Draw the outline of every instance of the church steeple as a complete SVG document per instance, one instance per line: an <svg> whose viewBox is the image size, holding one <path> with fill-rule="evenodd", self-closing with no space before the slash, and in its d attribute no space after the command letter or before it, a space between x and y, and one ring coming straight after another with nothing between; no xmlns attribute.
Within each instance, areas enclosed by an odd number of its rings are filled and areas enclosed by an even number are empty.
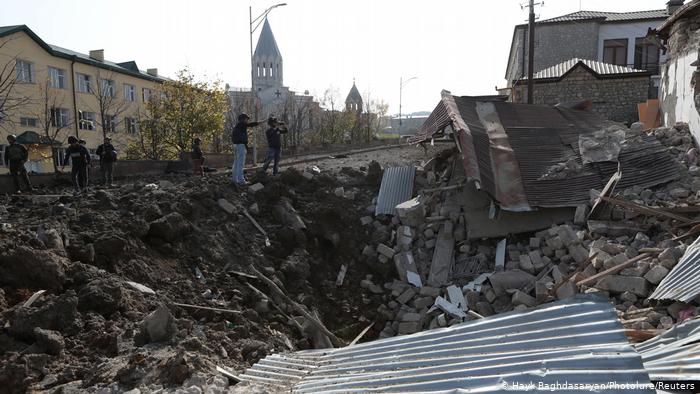
<svg viewBox="0 0 700 394"><path fill-rule="evenodd" d="M347 111L353 111L361 114L363 107L363 100L361 95L355 84L355 80L353 78L353 85L345 101Z"/></svg>
<svg viewBox="0 0 700 394"><path fill-rule="evenodd" d="M254 83L256 90L260 90L272 87L281 87L283 84L283 60L269 23L267 19L265 19L260 36L257 43L253 58L254 68L253 72L254 76Z"/></svg>

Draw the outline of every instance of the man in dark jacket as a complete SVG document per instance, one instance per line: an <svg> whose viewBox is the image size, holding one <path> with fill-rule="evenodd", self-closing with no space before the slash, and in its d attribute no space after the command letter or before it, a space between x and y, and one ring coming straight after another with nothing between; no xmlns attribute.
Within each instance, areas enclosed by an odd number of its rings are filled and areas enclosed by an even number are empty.
<svg viewBox="0 0 700 394"><path fill-rule="evenodd" d="M111 142L111 137L106 137L103 144L97 147L96 153L100 159L100 167L103 184L106 186L112 186L113 178L113 171L115 162L117 159L117 152Z"/></svg>
<svg viewBox="0 0 700 394"><path fill-rule="evenodd" d="M270 117L268 120L268 124L269 128L267 129L266 134L268 145L268 150L266 158L263 165L262 171L266 172L269 166L270 162L274 161L273 168L273 175L278 175L279 163L281 148L281 134L287 133L287 129L284 123L280 122L274 117Z"/></svg>
<svg viewBox="0 0 700 394"><path fill-rule="evenodd" d="M232 135L232 140L234 147L234 161L232 169L232 178L233 182L239 185L246 185L247 183L244 177L243 168L244 167L248 140L248 129L259 125L262 122L249 122L250 118L247 114L240 114L238 117L238 121L233 130Z"/></svg>
<svg viewBox="0 0 700 394"><path fill-rule="evenodd" d="M201 148L201 138L196 137L193 141L191 156L193 168L193 175L203 175L203 167L204 157L203 152Z"/></svg>
<svg viewBox="0 0 700 394"><path fill-rule="evenodd" d="M86 147L79 144L79 140L75 137L72 136L67 139L70 145L66 150L65 158L63 164L63 168L67 165L70 159L72 167L71 177L75 190L75 196L87 190L87 169L90 162L90 154Z"/></svg>
<svg viewBox="0 0 700 394"><path fill-rule="evenodd" d="M21 178L26 185L28 192L32 189L26 169L24 165L28 158L28 151L24 146L16 142L16 135L9 135L7 138L9 145L5 147L4 154L4 164L9 167L10 173L12 177L16 192L21 193L19 178Z"/></svg>

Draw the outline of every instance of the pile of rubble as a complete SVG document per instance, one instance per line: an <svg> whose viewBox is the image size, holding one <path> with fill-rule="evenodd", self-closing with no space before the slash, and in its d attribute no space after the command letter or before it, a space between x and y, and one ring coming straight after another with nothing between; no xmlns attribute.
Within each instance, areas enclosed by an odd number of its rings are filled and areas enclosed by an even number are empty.
<svg viewBox="0 0 700 394"><path fill-rule="evenodd" d="M591 204L577 206L575 213L568 222L532 233L513 235L500 239L467 240L468 228L480 223L467 223L465 201L460 191L466 180L450 173L459 155L449 149L419 169L415 184L422 189L419 196L396 206L396 217L364 216L360 222L373 231L373 242L364 246L363 255L394 272L396 279L386 283L376 283L368 276L360 284L382 303L377 310L383 324L382 337L412 333L513 310L520 311L557 299L563 299L578 293L596 293L613 301L624 326L643 337L658 333L696 314L700 298L688 303L651 300L647 298L675 266L694 237L682 225L695 222L691 215L700 214L700 210L688 208L697 202L700 189L700 169L687 125L679 124L674 127L657 129L652 132L678 161L682 170L678 180L656 188L633 187L619 191L617 198L601 201L601 191L591 190ZM636 123L619 143L630 144L643 133ZM620 126L614 125L607 130L619 137ZM591 207L597 203L595 215L590 215Z"/></svg>

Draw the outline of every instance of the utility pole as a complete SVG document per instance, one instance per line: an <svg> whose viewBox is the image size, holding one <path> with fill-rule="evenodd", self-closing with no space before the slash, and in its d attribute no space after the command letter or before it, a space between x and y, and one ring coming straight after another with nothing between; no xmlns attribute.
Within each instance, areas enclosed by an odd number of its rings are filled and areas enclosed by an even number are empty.
<svg viewBox="0 0 700 394"><path fill-rule="evenodd" d="M532 105L533 101L533 96L534 82L533 78L534 74L534 60L535 36L535 21L534 4L534 0L529 0L529 27L528 32L529 40L528 63L528 84L527 103Z"/></svg>

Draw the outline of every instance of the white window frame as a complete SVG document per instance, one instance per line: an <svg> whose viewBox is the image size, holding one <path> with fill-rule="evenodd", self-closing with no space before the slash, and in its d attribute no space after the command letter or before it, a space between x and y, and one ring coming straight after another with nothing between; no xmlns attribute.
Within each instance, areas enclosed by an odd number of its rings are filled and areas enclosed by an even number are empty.
<svg viewBox="0 0 700 394"><path fill-rule="evenodd" d="M53 88L64 89L66 88L65 74L66 76L65 70L58 68L49 66L48 71L50 79L50 83Z"/></svg>
<svg viewBox="0 0 700 394"><path fill-rule="evenodd" d="M89 74L76 73L76 85L77 83L76 89L78 92L85 93L92 93L92 78Z"/></svg>
<svg viewBox="0 0 700 394"><path fill-rule="evenodd" d="M133 135L138 133L139 132L138 127L138 122L136 118L126 117L124 119L125 126L125 130L128 134L132 134Z"/></svg>
<svg viewBox="0 0 700 394"><path fill-rule="evenodd" d="M116 133L117 131L117 117L112 115L106 114L105 115L105 121L103 127L104 131L108 133Z"/></svg>
<svg viewBox="0 0 700 394"><path fill-rule="evenodd" d="M143 102L146 103L150 100L152 93L151 89L147 88L142 88L142 94Z"/></svg>
<svg viewBox="0 0 700 394"><path fill-rule="evenodd" d="M38 123L38 119L34 117L20 117L20 126L23 127L31 127L36 128Z"/></svg>
<svg viewBox="0 0 700 394"><path fill-rule="evenodd" d="M95 121L96 117L94 112L86 111L79 111L79 122L78 127L82 130L95 130ZM88 115L90 116L85 116Z"/></svg>
<svg viewBox="0 0 700 394"><path fill-rule="evenodd" d="M70 122L70 117L68 109L64 108L59 108L53 107L55 108L51 108L51 123L53 127L65 127L69 126Z"/></svg>
<svg viewBox="0 0 700 394"><path fill-rule="evenodd" d="M105 96L111 97L115 97L116 93L116 85L114 81L115 80L105 79L100 79L101 89L101 94Z"/></svg>
<svg viewBox="0 0 700 394"><path fill-rule="evenodd" d="M124 97L125 101L130 102L135 102L136 100L135 90L135 86L130 84L125 83L123 87L124 91Z"/></svg>
<svg viewBox="0 0 700 394"><path fill-rule="evenodd" d="M35 83L35 74L34 63L27 61L28 60L17 59L15 67L16 67L16 75L17 81L27 83Z"/></svg>

